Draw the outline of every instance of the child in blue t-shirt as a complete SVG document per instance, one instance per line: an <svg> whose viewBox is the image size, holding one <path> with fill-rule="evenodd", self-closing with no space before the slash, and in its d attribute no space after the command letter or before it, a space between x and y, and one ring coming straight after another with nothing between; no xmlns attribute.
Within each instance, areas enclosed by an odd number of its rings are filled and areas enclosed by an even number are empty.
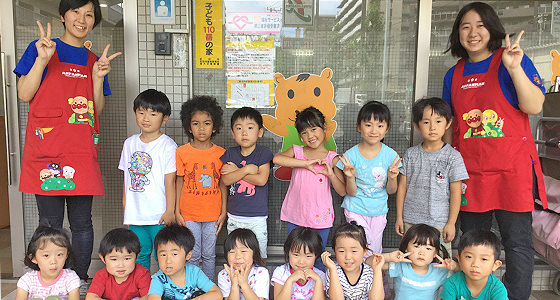
<svg viewBox="0 0 560 300"><path fill-rule="evenodd" d="M204 300L222 300L222 295L218 287L204 274L200 268L190 264L186 264L187 260L192 256L192 251L195 242L194 237L188 228L177 224L168 225L161 229L155 237L154 244L155 251L157 255L160 270L152 276L148 297L149 300L172 299L186 299L197 298L196 295L203 293Z"/></svg>
<svg viewBox="0 0 560 300"><path fill-rule="evenodd" d="M395 277L395 300L412 299L436 300L440 289L443 284L453 271L459 271L458 264L448 257L447 251L440 242L440 232L435 228L425 224L415 224L404 235L398 250L390 253L383 254L386 262L383 269L388 269L390 277Z"/></svg>
<svg viewBox="0 0 560 300"><path fill-rule="evenodd" d="M272 152L265 146L257 145L258 139L263 136L263 123L261 114L255 109L248 107L242 107L234 112L231 118L231 130L234 139L239 146L229 147L220 159L225 164L222 168L222 180L229 188L227 207L228 220L227 225L228 234L238 228L244 228L252 230L255 234L259 243L261 258L266 259L267 238L268 194L268 180L270 169L270 163L273 157Z"/></svg>
<svg viewBox="0 0 560 300"><path fill-rule="evenodd" d="M501 245L497 236L489 230L478 229L474 229L462 235L458 245L458 252L457 257L459 265L462 271L455 274L448 279L444 284L439 297L444 300L457 300L462 299L469 300L473 299L482 300L508 300L507 291L503 283L491 273L500 267L502 263L499 259Z"/></svg>

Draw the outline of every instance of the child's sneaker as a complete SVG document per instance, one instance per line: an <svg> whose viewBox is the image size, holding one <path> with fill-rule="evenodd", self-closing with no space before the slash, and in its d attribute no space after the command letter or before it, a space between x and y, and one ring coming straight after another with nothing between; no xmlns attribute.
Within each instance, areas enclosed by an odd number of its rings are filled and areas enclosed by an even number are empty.
<svg viewBox="0 0 560 300"><path fill-rule="evenodd" d="M85 297L89 288L91 284L88 280L80 279L80 285L79 289L80 297Z"/></svg>

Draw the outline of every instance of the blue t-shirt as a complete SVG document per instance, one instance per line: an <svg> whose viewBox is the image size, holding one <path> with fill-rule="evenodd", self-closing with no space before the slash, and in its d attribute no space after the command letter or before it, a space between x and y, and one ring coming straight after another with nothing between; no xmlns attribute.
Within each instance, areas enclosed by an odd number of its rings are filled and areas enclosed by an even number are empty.
<svg viewBox="0 0 560 300"><path fill-rule="evenodd" d="M88 54L86 47L75 47L65 43L58 38L52 39L56 44L56 51L61 62L69 63L83 66L87 66ZM37 39L29 44L13 72L19 77L23 75L27 75L33 66L38 55L37 49L35 44ZM109 86L107 74L104 78L103 87L103 95L111 95L111 91ZM46 74L48 68L48 64L43 71L42 80L43 80Z"/></svg>
<svg viewBox="0 0 560 300"><path fill-rule="evenodd" d="M486 285L477 297L473 297L470 290L466 284L464 272L458 272L449 278L444 284L439 297L444 300L508 300L506 288L502 282L492 274L489 275Z"/></svg>
<svg viewBox="0 0 560 300"><path fill-rule="evenodd" d="M398 155L394 150L382 143L382 147L378 155L371 159L367 159L362 156L357 145L345 152L346 157L347 157L356 170L355 178L357 187L357 191L356 196L345 195L342 207L352 212L366 216L379 216L388 213L388 204L387 206L388 195L386 190L387 176L387 170ZM341 170L345 169L343 163L339 160L336 166ZM399 163L399 167L403 164Z"/></svg>
<svg viewBox="0 0 560 300"><path fill-rule="evenodd" d="M256 186L243 180L238 181L229 187L229 191L227 205L227 213L237 216L249 217L268 216L268 183L263 186ZM242 168L244 165L253 164L259 167L272 161L273 155L271 151L266 147L257 144L252 153L247 156L242 156L240 146L230 147L226 151L219 159L225 164L231 162L235 163L237 167Z"/></svg>
<svg viewBox="0 0 560 300"><path fill-rule="evenodd" d="M449 276L453 273L445 268L436 268L434 263L430 264L427 274L421 275L417 273L412 269L411 264L406 262L398 262L400 263L389 262L389 273L390 277L396 277L395 282L395 300L412 299L434 300L437 299L439 289L446 280Z"/></svg>
<svg viewBox="0 0 560 300"><path fill-rule="evenodd" d="M514 108L519 109L519 104L517 94L513 82L509 73L503 64L504 63L500 63L498 74L500 86L503 94L507 100ZM521 66L528 78L537 86L542 90L544 95L546 92L543 82L529 57L524 55L521 62ZM467 76L477 74L486 73L490 65L493 55L479 62L473 62L465 61L463 76ZM442 99L446 101L451 107L453 112L453 108L451 100L451 89L453 76L456 66L449 69L444 78L444 82L442 95Z"/></svg>
<svg viewBox="0 0 560 300"><path fill-rule="evenodd" d="M214 285L202 271L201 269L193 265L187 264L185 266L186 275L185 278L185 285L182 287L177 286L171 279L160 270L152 276L150 287L148 294L154 294L171 299L190 299L195 291L201 290L205 293L209 291Z"/></svg>

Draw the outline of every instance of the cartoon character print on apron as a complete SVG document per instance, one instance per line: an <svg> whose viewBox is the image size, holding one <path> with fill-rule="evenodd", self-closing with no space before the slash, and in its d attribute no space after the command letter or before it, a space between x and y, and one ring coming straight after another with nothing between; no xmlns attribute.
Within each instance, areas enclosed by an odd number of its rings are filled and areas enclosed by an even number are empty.
<svg viewBox="0 0 560 300"><path fill-rule="evenodd" d="M464 182L462 189L463 195L460 210L472 212L483 212L496 209L518 212L532 211L534 207L532 190L533 186L532 167L533 162L537 176L540 198L545 206L547 205L540 163L531 131L527 114L511 106L501 91L498 75L503 49L502 47L493 54L487 73L463 76L465 60L460 60L455 67L451 91L453 110L456 119L453 128L453 144L462 155L470 178Z"/></svg>
<svg viewBox="0 0 560 300"><path fill-rule="evenodd" d="M44 195L100 195L104 194L97 154L100 133L93 95L92 68L98 57L88 50L88 58L86 66L60 62L56 50L49 62L46 74L33 100L30 102L19 188L21 192Z"/></svg>

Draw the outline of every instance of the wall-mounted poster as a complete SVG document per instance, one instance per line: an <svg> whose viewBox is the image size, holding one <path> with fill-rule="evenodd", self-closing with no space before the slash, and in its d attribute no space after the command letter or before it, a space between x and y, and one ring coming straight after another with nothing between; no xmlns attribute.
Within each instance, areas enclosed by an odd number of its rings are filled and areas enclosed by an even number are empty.
<svg viewBox="0 0 560 300"><path fill-rule="evenodd" d="M256 33L260 34L265 33L279 33L282 27L282 14L279 12L228 12L226 16L226 25L227 33Z"/></svg>
<svg viewBox="0 0 560 300"><path fill-rule="evenodd" d="M284 26L300 27L305 26L312 26L313 24L315 9L314 4L314 0L284 0Z"/></svg>
<svg viewBox="0 0 560 300"><path fill-rule="evenodd" d="M223 65L223 41L222 26L223 22L222 5L222 0L199 0L194 2L195 4L195 24L196 46L196 68L202 68L221 69Z"/></svg>
<svg viewBox="0 0 560 300"><path fill-rule="evenodd" d="M175 0L150 0L150 8L151 24L175 24Z"/></svg>
<svg viewBox="0 0 560 300"><path fill-rule="evenodd" d="M241 107L245 106L258 107L269 107L274 105L274 85L273 80L275 49L274 44L274 37L266 36L228 36L226 39L227 83L228 97L226 103L227 107Z"/></svg>

